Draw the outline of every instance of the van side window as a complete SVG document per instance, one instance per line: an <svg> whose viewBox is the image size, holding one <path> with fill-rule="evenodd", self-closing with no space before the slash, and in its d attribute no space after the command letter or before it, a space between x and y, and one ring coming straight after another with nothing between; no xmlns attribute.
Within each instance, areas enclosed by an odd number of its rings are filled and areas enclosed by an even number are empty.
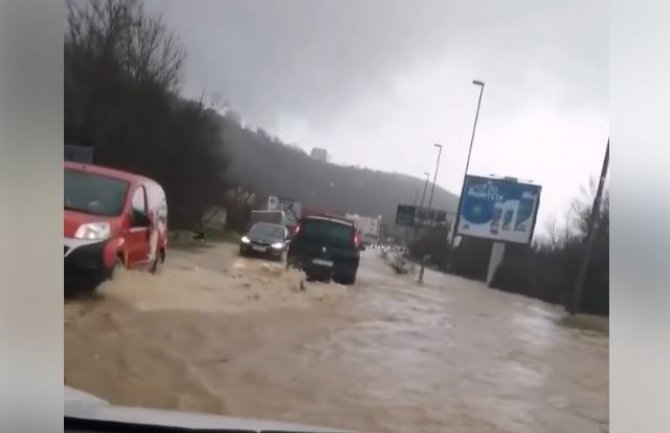
<svg viewBox="0 0 670 433"><path fill-rule="evenodd" d="M158 206L157 213L159 221L160 221L164 223L167 221L167 204L165 199L162 199Z"/></svg>
<svg viewBox="0 0 670 433"><path fill-rule="evenodd" d="M144 187L140 185L135 192L132 199L132 208L133 212L138 212L146 214L146 195Z"/></svg>

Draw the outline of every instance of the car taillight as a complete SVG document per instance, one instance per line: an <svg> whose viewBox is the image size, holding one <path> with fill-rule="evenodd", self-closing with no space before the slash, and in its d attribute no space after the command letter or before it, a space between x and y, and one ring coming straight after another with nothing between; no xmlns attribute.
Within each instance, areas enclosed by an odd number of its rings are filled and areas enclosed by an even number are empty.
<svg viewBox="0 0 670 433"><path fill-rule="evenodd" d="M358 234L356 234L358 233L354 234L354 244L357 248L359 245L359 240L360 242Z"/></svg>
<svg viewBox="0 0 670 433"><path fill-rule="evenodd" d="M294 236L298 235L299 231L300 233L301 227L299 223L298 225L296 225L294 232Z"/></svg>

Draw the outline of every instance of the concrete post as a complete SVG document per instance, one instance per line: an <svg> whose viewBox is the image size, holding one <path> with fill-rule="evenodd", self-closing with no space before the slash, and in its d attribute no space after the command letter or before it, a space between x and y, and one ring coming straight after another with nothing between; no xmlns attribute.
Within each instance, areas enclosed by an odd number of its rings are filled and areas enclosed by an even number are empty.
<svg viewBox="0 0 670 433"><path fill-rule="evenodd" d="M490 287L498 267L502 261L504 256L505 246L505 242L494 242L492 246L488 269L487 274L486 281L486 285Z"/></svg>

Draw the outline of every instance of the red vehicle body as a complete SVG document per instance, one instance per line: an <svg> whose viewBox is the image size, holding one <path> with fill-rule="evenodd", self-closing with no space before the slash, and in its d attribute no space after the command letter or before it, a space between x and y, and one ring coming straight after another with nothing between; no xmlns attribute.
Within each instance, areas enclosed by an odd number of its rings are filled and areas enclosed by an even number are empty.
<svg viewBox="0 0 670 433"><path fill-rule="evenodd" d="M73 290L92 289L111 276L118 265L128 268L143 268L156 273L165 260L167 245L167 203L163 189L158 183L145 177L121 171L88 164L65 162L64 247L65 288Z"/></svg>

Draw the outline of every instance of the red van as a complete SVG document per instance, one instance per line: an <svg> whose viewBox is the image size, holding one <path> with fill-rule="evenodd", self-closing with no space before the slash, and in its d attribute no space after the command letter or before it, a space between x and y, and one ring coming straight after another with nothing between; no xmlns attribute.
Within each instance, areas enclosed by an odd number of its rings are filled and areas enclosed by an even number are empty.
<svg viewBox="0 0 670 433"><path fill-rule="evenodd" d="M103 281L111 277L116 267L147 269L154 273L159 271L165 259L167 244L167 204L164 191L158 183L145 177L121 171L88 164L65 162L64 179L64 269L66 290L93 290Z"/></svg>

